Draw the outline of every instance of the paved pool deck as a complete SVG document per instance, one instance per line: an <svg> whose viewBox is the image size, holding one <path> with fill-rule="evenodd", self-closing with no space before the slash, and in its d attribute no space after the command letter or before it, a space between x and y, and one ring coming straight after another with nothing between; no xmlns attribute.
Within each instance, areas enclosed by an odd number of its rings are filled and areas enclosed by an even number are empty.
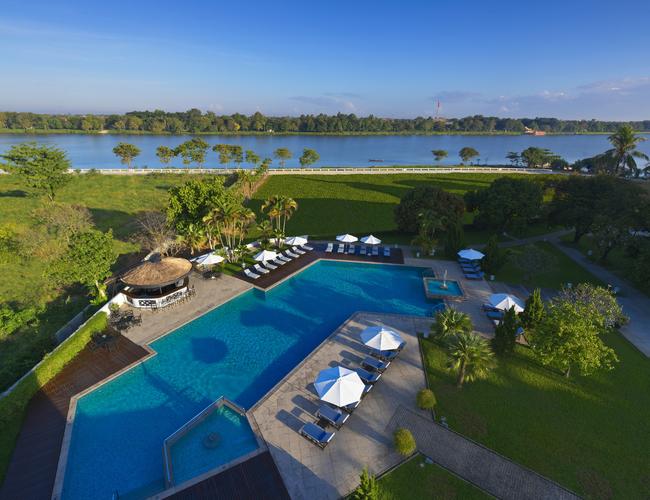
<svg viewBox="0 0 650 500"><path fill-rule="evenodd" d="M360 471L366 465L372 473L379 473L399 463L402 459L393 449L390 422L398 407L405 407L429 419L431 415L418 409L415 404L417 392L426 386L417 337L417 332L427 331L432 320L422 317L412 317L359 312L355 314L341 326L255 406L247 412L256 422L292 498L338 499L348 494L357 486ZM351 368L359 367L368 350L359 340L359 334L365 327L382 324L398 331L407 342L406 346L377 383L325 450L322 450L297 433L304 423L317 421L315 415L320 402L312 384L320 370L340 364Z"/></svg>

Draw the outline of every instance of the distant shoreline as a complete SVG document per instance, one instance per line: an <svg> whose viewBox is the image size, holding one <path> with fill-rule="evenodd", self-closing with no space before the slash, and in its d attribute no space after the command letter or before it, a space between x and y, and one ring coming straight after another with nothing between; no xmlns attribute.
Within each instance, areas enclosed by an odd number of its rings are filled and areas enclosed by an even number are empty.
<svg viewBox="0 0 650 500"><path fill-rule="evenodd" d="M186 136L191 135L214 136L264 136L268 137L275 136L322 136L341 137L350 136L354 137L365 136L485 136L524 136L537 137L529 134L513 132L475 132L461 131L427 132L410 131L406 132L342 132L338 133L328 132L256 132L249 131L239 132L192 132L174 133L166 132L156 133L148 131L117 131L113 130L91 131L60 129L0 129L0 134L28 135L105 135L118 136L123 135L128 136L135 135L158 136ZM544 136L552 136L609 135L613 132L590 132L560 133L548 132ZM648 135L650 132L642 131L637 131L638 134Z"/></svg>

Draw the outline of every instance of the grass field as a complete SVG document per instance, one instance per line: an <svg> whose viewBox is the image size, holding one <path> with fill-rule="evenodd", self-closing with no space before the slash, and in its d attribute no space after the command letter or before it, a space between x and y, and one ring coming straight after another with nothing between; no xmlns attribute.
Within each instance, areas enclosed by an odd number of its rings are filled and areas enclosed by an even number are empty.
<svg viewBox="0 0 650 500"><path fill-rule="evenodd" d="M435 464L427 464L421 455L417 455L408 461L381 478L379 482L381 489L380 500L399 500L407 498L411 500L452 500L456 499L481 500L494 498L439 466Z"/></svg>
<svg viewBox="0 0 650 500"><path fill-rule="evenodd" d="M537 287L559 289L568 283L575 284L585 282L601 285L605 285L597 278L576 263L550 243L541 241L533 244L538 248L549 255L551 265L544 269L531 275L530 282L525 284L521 269L515 264L517 255L525 250L525 246L512 247L508 249L508 259L501 269L495 275L496 280L512 284L521 284Z"/></svg>
<svg viewBox="0 0 650 500"><path fill-rule="evenodd" d="M438 400L437 414L447 418L451 428L536 471L553 479L588 498L603 498L639 499L650 497L650 436L646 425L650 418L650 361L617 333L606 337L606 342L617 351L620 362L613 371L598 373L590 377L576 377L569 379L538 364L527 348L519 348L514 356L499 360L499 365L486 380L465 385L460 391L455 388L454 379L444 368L446 356L444 350L431 340L422 340L428 378Z"/></svg>

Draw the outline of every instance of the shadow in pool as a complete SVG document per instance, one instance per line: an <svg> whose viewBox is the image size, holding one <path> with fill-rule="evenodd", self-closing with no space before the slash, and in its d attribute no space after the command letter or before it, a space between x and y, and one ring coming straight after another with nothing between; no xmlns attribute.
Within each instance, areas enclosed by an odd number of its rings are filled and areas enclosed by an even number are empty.
<svg viewBox="0 0 650 500"><path fill-rule="evenodd" d="M207 364L212 364L217 363L224 359L228 353L228 348L226 343L221 340L213 338L192 338L192 351L194 359Z"/></svg>

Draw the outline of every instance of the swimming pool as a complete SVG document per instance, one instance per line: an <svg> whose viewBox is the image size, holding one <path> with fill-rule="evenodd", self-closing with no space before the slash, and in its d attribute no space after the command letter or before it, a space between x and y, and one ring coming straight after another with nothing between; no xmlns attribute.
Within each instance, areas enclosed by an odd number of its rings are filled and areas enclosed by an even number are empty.
<svg viewBox="0 0 650 500"><path fill-rule="evenodd" d="M265 293L255 289L250 290L151 344L158 354L78 400L63 488L63 499L109 498L117 491L121 498L141 498L163 490L162 444L165 438L222 395L248 409L356 310L419 315L429 314L432 306L423 293L421 268L401 266L325 261L320 261Z"/></svg>

